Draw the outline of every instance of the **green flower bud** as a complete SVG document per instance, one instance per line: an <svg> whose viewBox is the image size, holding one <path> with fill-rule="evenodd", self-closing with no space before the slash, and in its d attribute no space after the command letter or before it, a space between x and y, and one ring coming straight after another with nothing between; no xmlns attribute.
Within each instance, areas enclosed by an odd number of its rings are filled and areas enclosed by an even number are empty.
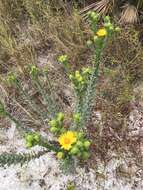
<svg viewBox="0 0 143 190"><path fill-rule="evenodd" d="M73 147L70 151L70 154L75 155L79 153L79 149L77 147Z"/></svg>
<svg viewBox="0 0 143 190"><path fill-rule="evenodd" d="M34 65L32 65L30 69L30 75L32 75L32 77L36 77L38 75L39 71L39 69Z"/></svg>
<svg viewBox="0 0 143 190"><path fill-rule="evenodd" d="M82 139L84 136L85 135L81 132L79 132L78 135L78 139Z"/></svg>
<svg viewBox="0 0 143 190"><path fill-rule="evenodd" d="M93 44L91 40L88 40L87 43L88 48L89 47Z"/></svg>
<svg viewBox="0 0 143 190"><path fill-rule="evenodd" d="M26 145L27 148L30 148L34 145L30 142L27 142Z"/></svg>
<svg viewBox="0 0 143 190"><path fill-rule="evenodd" d="M110 22L106 23L103 25L107 28L109 28L113 26Z"/></svg>
<svg viewBox="0 0 143 190"><path fill-rule="evenodd" d="M57 133L58 131L59 130L55 127L51 127L50 130L52 133Z"/></svg>
<svg viewBox="0 0 143 190"><path fill-rule="evenodd" d="M82 152L82 157L85 161L86 160L89 158L90 154L87 152Z"/></svg>
<svg viewBox="0 0 143 190"><path fill-rule="evenodd" d="M26 137L27 144L28 143L32 143L34 139L34 138L33 134L28 134Z"/></svg>
<svg viewBox="0 0 143 190"><path fill-rule="evenodd" d="M111 25L109 28L110 31L113 31L114 29L115 28Z"/></svg>
<svg viewBox="0 0 143 190"><path fill-rule="evenodd" d="M90 18L92 11L88 11L87 16L89 16Z"/></svg>
<svg viewBox="0 0 143 190"><path fill-rule="evenodd" d="M83 78L78 70L77 72L76 70L75 74L75 78L78 82L82 82L83 80Z"/></svg>
<svg viewBox="0 0 143 190"><path fill-rule="evenodd" d="M79 71L75 71L75 78L77 78L81 76L80 72Z"/></svg>
<svg viewBox="0 0 143 190"><path fill-rule="evenodd" d="M59 121L63 121L64 119L64 114L61 112L59 112L57 116L57 120Z"/></svg>
<svg viewBox="0 0 143 190"><path fill-rule="evenodd" d="M71 74L70 73L69 78L70 80L74 80L74 76Z"/></svg>
<svg viewBox="0 0 143 190"><path fill-rule="evenodd" d="M83 78L82 76L81 76L77 78L78 82L83 82ZM83 84L85 83L81 83Z"/></svg>
<svg viewBox="0 0 143 190"><path fill-rule="evenodd" d="M96 34L93 38L93 41L96 42L97 42L99 38L98 37Z"/></svg>
<svg viewBox="0 0 143 190"><path fill-rule="evenodd" d="M17 83L17 78L15 74L11 72L8 74L8 75L7 79L8 83L13 84Z"/></svg>
<svg viewBox="0 0 143 190"><path fill-rule="evenodd" d="M34 136L34 140L37 142L41 141L40 140L40 135L39 134L35 134Z"/></svg>
<svg viewBox="0 0 143 190"><path fill-rule="evenodd" d="M94 19L92 18L96 17L96 13L92 11L90 14L91 18Z"/></svg>
<svg viewBox="0 0 143 190"><path fill-rule="evenodd" d="M83 143L81 141L77 141L76 146L80 148L84 147L83 146Z"/></svg>
<svg viewBox="0 0 143 190"><path fill-rule="evenodd" d="M83 79L80 83L82 84L80 85L84 85L85 83L85 81Z"/></svg>
<svg viewBox="0 0 143 190"><path fill-rule="evenodd" d="M57 158L60 159L62 159L64 157L64 153L62 152L58 152L57 154Z"/></svg>
<svg viewBox="0 0 143 190"><path fill-rule="evenodd" d="M110 16L105 16L104 19L105 24L106 23L110 23Z"/></svg>
<svg viewBox="0 0 143 190"><path fill-rule="evenodd" d="M88 149L89 149L89 148L91 144L89 141L86 141L83 143L85 148Z"/></svg>
<svg viewBox="0 0 143 190"><path fill-rule="evenodd" d="M73 120L76 122L80 122L81 120L81 114L79 113L75 113L73 116Z"/></svg>
<svg viewBox="0 0 143 190"><path fill-rule="evenodd" d="M63 55L59 57L58 60L62 65L63 63L63 65L68 72L70 68L70 66L67 55Z"/></svg>
<svg viewBox="0 0 143 190"><path fill-rule="evenodd" d="M96 25L98 21L99 16L100 15L95 12L91 11L88 13L88 16L90 20L93 27L96 28Z"/></svg>
<svg viewBox="0 0 143 190"><path fill-rule="evenodd" d="M96 13L92 18L93 21L96 22L98 21L98 15Z"/></svg>
<svg viewBox="0 0 143 190"><path fill-rule="evenodd" d="M50 121L49 124L51 127L57 127L57 121L54 119Z"/></svg>
<svg viewBox="0 0 143 190"><path fill-rule="evenodd" d="M68 61L68 59L67 55L63 55L59 56L58 60L60 63L64 63Z"/></svg>
<svg viewBox="0 0 143 190"><path fill-rule="evenodd" d="M120 32L121 30L121 28L120 27L116 27L115 30L116 32Z"/></svg>

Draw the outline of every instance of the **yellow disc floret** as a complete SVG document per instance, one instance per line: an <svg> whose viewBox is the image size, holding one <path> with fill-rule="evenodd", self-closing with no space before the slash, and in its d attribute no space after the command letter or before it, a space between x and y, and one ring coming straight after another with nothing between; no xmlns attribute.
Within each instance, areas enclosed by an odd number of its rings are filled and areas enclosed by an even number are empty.
<svg viewBox="0 0 143 190"><path fill-rule="evenodd" d="M76 142L77 138L77 136L76 132L70 131L67 132L61 135L58 139L58 141L61 146L61 148L66 149L64 150L69 150L72 146L72 144Z"/></svg>
<svg viewBox="0 0 143 190"><path fill-rule="evenodd" d="M96 34L98 35L96 36L103 37L107 35L107 32L105 28L102 28L98 30Z"/></svg>

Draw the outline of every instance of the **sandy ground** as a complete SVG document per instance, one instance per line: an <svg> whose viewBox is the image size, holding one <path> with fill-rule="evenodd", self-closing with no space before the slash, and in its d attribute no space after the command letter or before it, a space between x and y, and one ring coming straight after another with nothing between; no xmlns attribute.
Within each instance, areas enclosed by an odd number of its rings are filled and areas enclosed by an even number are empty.
<svg viewBox="0 0 143 190"><path fill-rule="evenodd" d="M79 168L77 166L75 174L65 174L59 169L59 165L57 161L52 153L48 153L39 158L31 161L27 164L22 167L19 165L2 168L0 168L0 190L67 190L68 184L73 183L76 190L143 190L143 172L141 168L135 164L132 158L131 154L122 155L122 158L117 157L116 153L112 153L112 158L106 165L97 159L97 168L95 172L93 169ZM12 124L10 129L2 130L0 132L0 137L3 142L0 146L0 152L11 151L25 152L28 151L25 147L24 142L21 138L18 132L15 128L15 124ZM135 127L136 129L132 131L137 133L137 126L143 125L141 124L139 112L135 111L131 113L129 125L132 125L133 130ZM42 148L37 146L33 148L34 152ZM120 167L120 173L118 171Z"/></svg>

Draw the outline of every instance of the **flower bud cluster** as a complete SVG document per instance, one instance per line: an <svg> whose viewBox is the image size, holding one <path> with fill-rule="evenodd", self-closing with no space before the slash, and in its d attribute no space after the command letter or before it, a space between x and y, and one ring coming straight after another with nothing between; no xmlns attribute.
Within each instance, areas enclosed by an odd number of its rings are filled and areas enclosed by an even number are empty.
<svg viewBox="0 0 143 190"><path fill-rule="evenodd" d="M86 87L90 76L92 72L92 69L90 68L83 68L81 72L79 71L75 71L75 72L74 74L70 74L69 77L72 82L73 83L75 88L78 92L82 92L85 88Z"/></svg>
<svg viewBox="0 0 143 190"><path fill-rule="evenodd" d="M85 160L89 158L90 154L89 153L89 149L91 144L90 141L89 141L85 138L83 133L79 132L74 132L76 135L75 140L73 144L71 144L70 148L68 150L64 150L64 148L60 148L62 149L57 153L57 158L60 159L64 159L68 154L68 156L81 158ZM65 139L64 138L61 144L62 145L63 145L63 147L66 147L66 144L65 145L63 144L66 143L69 141L69 142L72 141L72 135L70 139L70 137L66 137L65 134L60 135L63 136L65 136ZM64 141L65 140L65 142Z"/></svg>
<svg viewBox="0 0 143 190"><path fill-rule="evenodd" d="M104 19L104 26L107 32L108 36L110 36L110 37L116 32L120 32L120 28L118 27L116 27L112 24L109 16L105 16Z"/></svg>
<svg viewBox="0 0 143 190"><path fill-rule="evenodd" d="M64 69L69 69L70 64L69 66L68 56L66 55L62 55L58 57L58 61L66 68Z"/></svg>
<svg viewBox="0 0 143 190"><path fill-rule="evenodd" d="M9 72L11 73L8 73L7 80L8 84L11 85L16 84L18 81L17 77L13 72Z"/></svg>
<svg viewBox="0 0 143 190"><path fill-rule="evenodd" d="M38 67L34 66L36 65L31 65L30 68L29 73L32 78L36 78L38 75L40 71L39 71Z"/></svg>
<svg viewBox="0 0 143 190"><path fill-rule="evenodd" d="M93 11L89 11L88 13L88 17L91 25L91 28L95 34L96 30L97 32L97 26L99 19L99 14Z"/></svg>
<svg viewBox="0 0 143 190"><path fill-rule="evenodd" d="M59 112L56 117L56 118L51 120L49 123L50 126L50 130L52 133L57 135L63 133L65 131L64 124L64 114L61 112Z"/></svg>
<svg viewBox="0 0 143 190"><path fill-rule="evenodd" d="M92 39L87 41L87 45L88 47L92 47L96 46L97 47L95 48L100 50L102 48L106 38L112 37L113 34L120 31L120 28L118 27L116 27L111 23L110 18L109 16L105 16L104 19L104 23L102 27L100 28L98 27L99 15L94 12L90 11L88 14L90 22L91 22L91 28L93 32L93 36Z"/></svg>
<svg viewBox="0 0 143 190"><path fill-rule="evenodd" d="M31 134L26 134L25 138L26 142L26 146L29 148L34 146L40 144L41 138L39 134L37 133L29 133Z"/></svg>
<svg viewBox="0 0 143 190"><path fill-rule="evenodd" d="M83 136L85 135L81 133L77 133L77 140L73 146L72 147L70 151L69 152L70 155L79 157L80 158L85 159L85 160L89 158L90 154L89 153L89 149L91 144L90 141L89 141Z"/></svg>

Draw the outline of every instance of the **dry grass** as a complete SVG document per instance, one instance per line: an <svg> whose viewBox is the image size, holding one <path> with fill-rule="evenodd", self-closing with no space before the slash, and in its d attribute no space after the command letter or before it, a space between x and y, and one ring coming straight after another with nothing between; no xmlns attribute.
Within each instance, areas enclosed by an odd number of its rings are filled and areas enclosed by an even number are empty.
<svg viewBox="0 0 143 190"><path fill-rule="evenodd" d="M11 64L19 65L21 66L20 70L23 70L23 64L31 62L34 56L41 50L45 49L44 51L48 52L49 48L54 52L58 54L65 53L67 54L69 58L73 58L72 61L75 62L75 59L78 63L80 61L79 57L86 51L85 42L86 44L86 34L88 33L88 29L82 22L81 18L78 14L76 10L71 14L68 13L66 9L63 9L58 11L54 9L53 5L45 3L39 0L33 1L14 1L10 3L10 1L1 1L0 8L1 12L0 19L0 24L1 28L0 35L1 60L5 60L0 64L8 71L7 67ZM23 13L24 19L20 18Z"/></svg>
<svg viewBox="0 0 143 190"><path fill-rule="evenodd" d="M27 105L27 100L22 100L20 92L16 88L12 87L8 88L4 81L9 71L13 71L16 72L22 82L22 87L27 91L29 95L38 105L41 109L45 109L38 91L30 81L26 70L29 64L39 65L38 59L39 55L46 55L52 52L52 54L58 55L63 53L67 54L69 58L73 58L73 65L75 60L80 61L80 57L86 48L85 44L86 40L86 28L75 10L72 14L67 13L65 9L58 10L54 9L53 4L47 4L43 2L38 0L34 1L8 1L7 2L3 1L0 2L0 11L1 9L0 22L1 27L0 34L0 47L1 51L0 56L1 65L0 63L1 84L3 88L7 91L8 100L6 99L7 110L8 109L18 118L22 118L26 125L34 126L37 122L38 117ZM62 80L60 74L56 73L61 71L53 69L49 75L50 79L55 81L54 76L56 74L56 80L63 82L64 85L65 81ZM66 102L62 88L62 84L61 89L60 89L55 86L57 90L57 97L61 103ZM46 84L43 80L45 78L41 78L42 81L46 90ZM13 111L12 107L17 108L17 112ZM21 14L25 17L22 20ZM55 62L54 60L51 62Z"/></svg>

